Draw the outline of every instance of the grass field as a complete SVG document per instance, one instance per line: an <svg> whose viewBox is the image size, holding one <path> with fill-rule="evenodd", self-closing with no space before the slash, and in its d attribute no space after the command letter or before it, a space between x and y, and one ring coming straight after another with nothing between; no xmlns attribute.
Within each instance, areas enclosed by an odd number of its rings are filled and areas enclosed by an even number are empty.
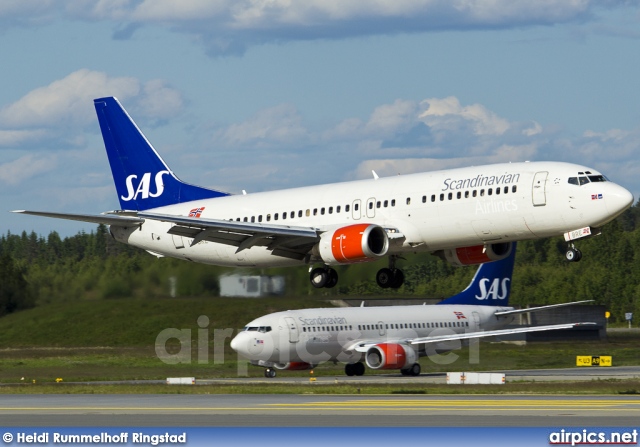
<svg viewBox="0 0 640 447"><path fill-rule="evenodd" d="M201 379L239 376L262 377L263 369L249 366L228 347L229 337L254 317L270 312L291 308L328 306L316 301L272 298L259 300L184 299L134 300L109 300L44 306L0 318L0 393L147 393L289 392L340 393L358 392L356 387L340 384L329 387L324 385L295 387L276 385L169 387L162 385L83 385L73 386L66 383L79 381L154 380L187 376ZM612 355L614 366L640 365L639 333L635 332L615 331L604 341L541 342L522 345L482 341L477 352L478 361L470 361L469 347L454 351L435 362L429 358L421 358L423 372L470 371L574 367L576 355ZM492 392L530 392L621 393L634 394L640 392L640 381L596 381L588 383L532 384L514 383L492 388ZM155 345L157 336L168 327L191 331L191 361L175 364L164 363L157 355ZM455 393L488 392L486 386L475 391L473 387L432 386L417 389L391 385L370 387L360 392L377 393L408 392L440 392ZM343 377L343 365L323 364L314 369L315 376ZM198 345L198 330L206 330L209 341L206 359ZM280 375L308 377L309 371L282 371ZM198 318L204 314L209 318L209 325L198 326ZM167 351L177 351L178 346L168 346ZM367 375L377 373L367 370Z"/></svg>

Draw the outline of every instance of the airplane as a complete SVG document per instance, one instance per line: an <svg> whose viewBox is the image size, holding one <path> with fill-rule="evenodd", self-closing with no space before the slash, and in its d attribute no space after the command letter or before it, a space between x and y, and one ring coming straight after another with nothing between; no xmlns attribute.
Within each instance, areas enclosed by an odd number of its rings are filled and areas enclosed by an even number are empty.
<svg viewBox="0 0 640 447"><path fill-rule="evenodd" d="M372 370L400 370L403 375L417 376L421 373L420 356L452 350L451 341L521 333L565 329L596 324L586 322L528 327L506 328L518 314L585 303L589 300L516 310L508 305L516 249L513 243L505 259L481 264L468 287L463 291L434 305L414 305L307 309L276 312L257 318L246 325L231 341L230 347L255 366L265 367L265 377L274 378L277 370L302 370L314 368L320 363L329 361L345 363L345 375L360 376L365 373L365 365Z"/></svg>
<svg viewBox="0 0 640 447"><path fill-rule="evenodd" d="M558 162L503 163L381 178L374 171L372 179L245 194L233 194L189 184L180 180L158 154L116 98L106 97L93 100L120 203L121 209L96 215L19 210L13 212L109 225L111 235L118 241L141 248L158 257L168 256L195 262L232 267L258 267L309 266L311 284L317 288L332 288L338 283L338 275L333 266L373 261L388 257L388 266L377 271L376 282L382 288L400 288L404 281L404 273L395 264L406 253L430 252L455 265L473 265L506 258L514 241L564 235L568 245L565 258L573 262L583 257L573 241L601 233L601 227L622 213L634 203L632 194L594 169L580 165Z"/></svg>

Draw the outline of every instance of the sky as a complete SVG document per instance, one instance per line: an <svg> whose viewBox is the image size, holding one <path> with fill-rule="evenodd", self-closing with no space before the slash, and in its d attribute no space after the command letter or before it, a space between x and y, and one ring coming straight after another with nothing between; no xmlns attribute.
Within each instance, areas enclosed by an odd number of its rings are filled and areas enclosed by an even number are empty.
<svg viewBox="0 0 640 447"><path fill-rule="evenodd" d="M3 0L0 4L0 207L0 234L34 231L46 237L53 230L64 236L96 229L94 225L8 213L17 209L86 213L97 213L120 208L91 100L104 96L116 96L174 172L184 181L234 193L253 192L368 178L372 169L382 176L498 162L555 160L583 164L600 171L640 198L640 2L628 0L302 0Z"/></svg>

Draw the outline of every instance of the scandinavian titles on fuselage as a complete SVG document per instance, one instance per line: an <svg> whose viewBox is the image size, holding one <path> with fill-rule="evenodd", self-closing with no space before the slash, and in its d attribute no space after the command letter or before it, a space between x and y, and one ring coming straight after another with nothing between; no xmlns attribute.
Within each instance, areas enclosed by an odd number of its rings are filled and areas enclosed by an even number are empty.
<svg viewBox="0 0 640 447"><path fill-rule="evenodd" d="M448 178L443 181L444 185L441 191L467 189L485 186L500 185L504 185L518 183L520 177L520 173L514 174L506 173L499 176L494 175L488 176L484 176L483 174L479 174L475 177L471 178L461 179L460 180Z"/></svg>
<svg viewBox="0 0 640 447"><path fill-rule="evenodd" d="M310 319L308 318L299 317L299 321L304 325L312 326L316 325L347 324L347 319L342 317L336 317L330 318L319 317Z"/></svg>

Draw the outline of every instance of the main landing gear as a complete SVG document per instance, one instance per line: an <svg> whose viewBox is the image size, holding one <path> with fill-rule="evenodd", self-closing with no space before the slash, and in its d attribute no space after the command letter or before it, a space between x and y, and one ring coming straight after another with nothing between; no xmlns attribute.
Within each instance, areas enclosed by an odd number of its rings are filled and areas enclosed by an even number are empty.
<svg viewBox="0 0 640 447"><path fill-rule="evenodd" d="M576 248L574 244L570 244L570 245L565 254L565 257L567 261L572 262L577 262L581 260L582 258L582 252L578 249Z"/></svg>
<svg viewBox="0 0 640 447"><path fill-rule="evenodd" d="M408 368L400 370L402 375L407 376L419 376L421 372L421 367L419 363L414 363L413 365Z"/></svg>
<svg viewBox="0 0 640 447"><path fill-rule="evenodd" d="M276 376L276 370L272 368L265 368L264 373L265 377L268 378L275 378Z"/></svg>
<svg viewBox="0 0 640 447"><path fill-rule="evenodd" d="M358 362L356 363L350 364L346 364L345 367L345 374L348 376L360 376L364 375L365 370L365 366L362 362Z"/></svg>
<svg viewBox="0 0 640 447"><path fill-rule="evenodd" d="M310 274L310 281L312 285L316 288L332 288L336 286L338 281L338 275L335 269L328 267L320 267L312 270Z"/></svg>
<svg viewBox="0 0 640 447"><path fill-rule="evenodd" d="M378 285L382 288L389 288L396 289L402 286L404 282L404 273L399 269L395 267L395 263L399 256L391 255L389 258L389 267L380 269L376 275L376 281Z"/></svg>

